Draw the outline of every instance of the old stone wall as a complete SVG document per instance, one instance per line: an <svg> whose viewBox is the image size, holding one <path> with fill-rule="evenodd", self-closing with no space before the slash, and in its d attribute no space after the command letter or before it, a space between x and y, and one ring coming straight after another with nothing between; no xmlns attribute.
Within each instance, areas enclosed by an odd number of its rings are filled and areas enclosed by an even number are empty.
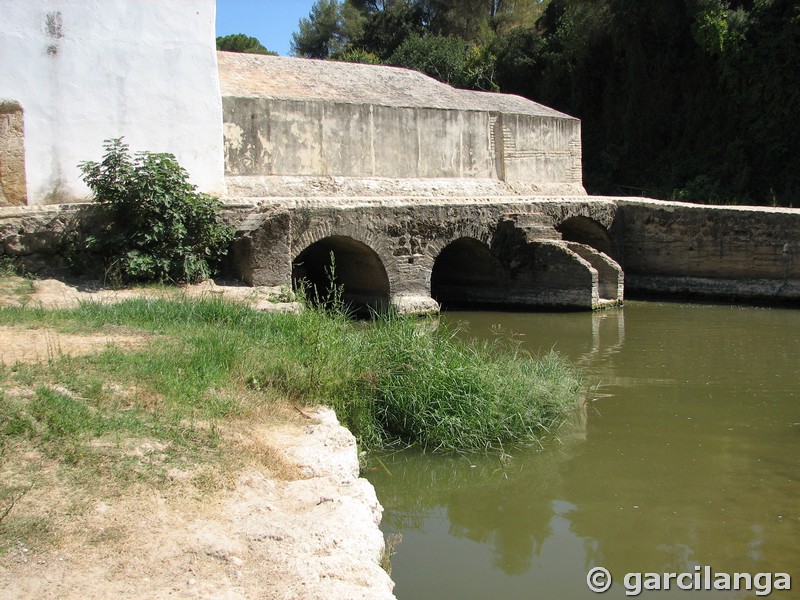
<svg viewBox="0 0 800 600"><path fill-rule="evenodd" d="M448 305L480 304L590 309L622 301L618 270L610 275L613 261L600 259L593 248L581 246L578 253L561 240L552 219L538 211L538 204L524 198L506 198L502 200L482 199L419 202L414 200L378 203L296 201L293 205L271 205L253 212L240 224L240 236L235 253L240 275L252 285L293 285L302 278L319 287L326 285L326 267L334 253L337 279L351 300L377 309L390 304L404 312L422 312L436 309L435 299ZM603 297L605 290L614 293Z"/></svg>
<svg viewBox="0 0 800 600"><path fill-rule="evenodd" d="M173 153L203 191L220 194L224 192L221 103L214 37L215 21L215 0L172 0L168 2L117 0L90 2L80 0L3 0L0 22L0 99L14 100L24 108L24 144L27 203L33 205L81 201L89 195L81 180L78 162L101 158L103 140L123 136L133 149Z"/></svg>
<svg viewBox="0 0 800 600"><path fill-rule="evenodd" d="M18 102L0 100L0 206L25 205L27 201L25 170L23 109Z"/></svg>
<svg viewBox="0 0 800 600"><path fill-rule="evenodd" d="M728 299L800 302L800 209L704 206L652 200L615 198L618 208L610 233L625 272L626 294L688 295Z"/></svg>
<svg viewBox="0 0 800 600"><path fill-rule="evenodd" d="M80 227L90 227L92 206L74 204L69 206L13 207L0 207L0 257L11 258L20 268L32 273L42 273L61 270L64 266L64 249L69 232Z"/></svg>
<svg viewBox="0 0 800 600"><path fill-rule="evenodd" d="M416 311L436 309L430 294L452 301L587 308L613 304L627 297L654 295L666 297L696 296L744 302L781 302L800 304L800 210L738 207L714 207L625 198L483 198L452 199L384 198L338 200L310 198L282 202L227 204L225 217L240 230L235 252L237 272L252 285L289 286L298 274L322 278L331 250L340 258L337 267L354 288L354 293ZM0 255L11 256L33 271L61 263L64 236L76 223L88 228L92 215L91 206L0 207Z"/></svg>

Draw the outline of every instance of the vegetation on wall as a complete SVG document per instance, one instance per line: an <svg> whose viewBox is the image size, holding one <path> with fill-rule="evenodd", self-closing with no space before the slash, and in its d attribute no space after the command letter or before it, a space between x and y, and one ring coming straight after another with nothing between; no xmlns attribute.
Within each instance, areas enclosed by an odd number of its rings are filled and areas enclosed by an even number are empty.
<svg viewBox="0 0 800 600"><path fill-rule="evenodd" d="M188 174L178 163L172 154L143 152L131 156L128 146L118 138L104 142L105 154L101 162L88 161L81 163L82 178L93 192L101 213L100 219L104 224L98 231L77 242L78 248L91 256L83 262L102 261L107 276L122 283L142 281L168 282L195 282L209 277L225 255L233 237L232 229L221 221L221 203L217 198L201 193L188 180Z"/></svg>
<svg viewBox="0 0 800 600"><path fill-rule="evenodd" d="M318 0L294 37L293 50L296 55L380 63L413 68L458 87L516 93L580 118L583 124L584 183L590 193L636 195L710 203L740 203L789 206L800 204L800 147L791 124L800 110L800 6L795 0L428 0Z"/></svg>

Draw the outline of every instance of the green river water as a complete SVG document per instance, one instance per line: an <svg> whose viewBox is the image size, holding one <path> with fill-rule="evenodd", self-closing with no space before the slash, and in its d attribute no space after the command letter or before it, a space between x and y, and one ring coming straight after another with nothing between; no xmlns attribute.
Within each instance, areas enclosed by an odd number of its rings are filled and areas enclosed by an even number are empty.
<svg viewBox="0 0 800 600"><path fill-rule="evenodd" d="M392 562L398 600L627 598L637 580L623 581L626 573L694 572L707 566L715 573L789 573L793 590L772 592L769 598L800 598L800 310L735 307L692 304L630 302L623 308L593 313L529 313L453 312L442 319L468 323L468 335L489 337L497 324L535 353L554 348L582 368L591 387L587 402L543 449L513 452L513 458L444 456L405 452L381 458L386 466L373 466L368 475L385 509L382 528L386 534L403 533ZM639 597L755 598L767 588L763 585L749 592L681 591L643 591ZM598 565L609 570L615 583L606 594L595 594L587 588L586 573Z"/></svg>

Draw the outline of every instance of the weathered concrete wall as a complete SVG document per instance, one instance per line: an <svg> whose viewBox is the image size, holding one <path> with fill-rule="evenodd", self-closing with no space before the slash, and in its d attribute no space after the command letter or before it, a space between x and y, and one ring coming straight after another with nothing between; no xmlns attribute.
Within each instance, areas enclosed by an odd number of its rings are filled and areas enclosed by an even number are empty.
<svg viewBox="0 0 800 600"><path fill-rule="evenodd" d="M24 138L24 123L23 110L18 102L0 100L0 206L23 205L27 203L27 193L25 173Z"/></svg>
<svg viewBox="0 0 800 600"><path fill-rule="evenodd" d="M620 262L625 270L626 294L689 295L743 300L800 302L800 209L701 206L682 203L617 198L613 200L618 206L615 219L610 231L613 242L618 249Z"/></svg>
<svg viewBox="0 0 800 600"><path fill-rule="evenodd" d="M582 194L580 121L517 96L458 90L419 73L399 68L263 56L243 55L221 52L218 56L224 111L226 173L232 178L232 197L343 195L368 195L380 187L388 197L413 191L419 195L447 195L453 181L477 181L489 193L500 196L519 194Z"/></svg>
<svg viewBox="0 0 800 600"><path fill-rule="evenodd" d="M80 161L100 158L103 139L124 136L133 149L174 153L195 184L208 193L224 193L221 102L215 50L215 0L172 0L165 2L118 0L4 0L0 25L0 98L19 102L24 110L25 156L28 204L39 204L82 200L88 195L77 166Z"/></svg>
<svg viewBox="0 0 800 600"><path fill-rule="evenodd" d="M489 142L489 115L484 113L415 108L399 108L370 105L336 103L311 100L298 101L274 99L223 98L226 170L228 175L278 175L413 178L450 177L489 178L495 173Z"/></svg>
<svg viewBox="0 0 800 600"><path fill-rule="evenodd" d="M576 120L517 114L498 114L494 125L493 148L496 159L499 177L512 185L523 186L527 184L550 184L559 183L582 186L582 164L580 122Z"/></svg>

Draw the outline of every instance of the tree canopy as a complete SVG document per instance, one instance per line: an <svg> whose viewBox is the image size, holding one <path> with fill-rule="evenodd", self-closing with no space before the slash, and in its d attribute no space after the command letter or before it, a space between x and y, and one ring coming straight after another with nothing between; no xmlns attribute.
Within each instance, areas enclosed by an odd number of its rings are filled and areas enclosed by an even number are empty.
<svg viewBox="0 0 800 600"><path fill-rule="evenodd" d="M789 206L800 204L800 145L791 126L800 110L800 4L795 0L518 0L318 0L294 37L293 52L299 56L382 63L416 69L458 87L500 91L522 95L582 119L583 127L585 185L591 193L638 195L701 202L767 204Z"/></svg>
<svg viewBox="0 0 800 600"><path fill-rule="evenodd" d="M217 50L243 53L274 55L278 53L268 50L257 38L248 36L244 34L232 34L226 36L216 37L216 46Z"/></svg>

